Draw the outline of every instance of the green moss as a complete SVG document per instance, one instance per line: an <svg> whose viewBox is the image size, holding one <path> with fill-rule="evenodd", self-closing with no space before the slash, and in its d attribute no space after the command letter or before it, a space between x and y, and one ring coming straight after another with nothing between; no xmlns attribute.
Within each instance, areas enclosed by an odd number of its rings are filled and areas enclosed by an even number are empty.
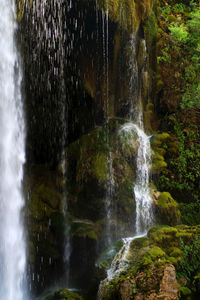
<svg viewBox="0 0 200 300"><path fill-rule="evenodd" d="M144 266L151 264L156 260L158 260L162 258L166 257L166 253L160 248L156 246L155 246L153 247L152 247L146 250L146 252L142 258L141 263Z"/></svg>
<svg viewBox="0 0 200 300"><path fill-rule="evenodd" d="M156 174L159 174L163 169L167 167L167 162L166 164L164 156L166 152L167 144L169 141L170 137L168 133L161 133L163 134L158 134L153 136L151 139L151 146L153 150L152 161L152 172Z"/></svg>
<svg viewBox="0 0 200 300"><path fill-rule="evenodd" d="M101 8L105 11L109 10L109 16L112 21L119 23L122 28L131 32L132 32L137 28L136 17L136 13L135 2L130 0L126 0L122 1L118 0L98 0L98 3Z"/></svg>
<svg viewBox="0 0 200 300"><path fill-rule="evenodd" d="M102 253L95 263L96 267L106 269L106 270L110 268L112 262L116 254L119 252L123 245L124 244L122 240L120 240L114 243L107 249Z"/></svg>
<svg viewBox="0 0 200 300"><path fill-rule="evenodd" d="M97 239L98 229L96 225L92 222L88 220L77 220L73 222L72 221L71 228L71 236L75 236L85 238L87 237L91 239Z"/></svg>
<svg viewBox="0 0 200 300"><path fill-rule="evenodd" d="M143 247L147 247L149 243L148 244L148 240L147 237L143 237L135 239L134 238L133 242L132 242L130 247L133 248L137 248L139 249Z"/></svg>
<svg viewBox="0 0 200 300"><path fill-rule="evenodd" d="M192 294L191 290L188 288L183 286L179 286L179 290L180 296L188 296Z"/></svg>
<svg viewBox="0 0 200 300"><path fill-rule="evenodd" d="M165 161L163 156L158 153L154 152L153 155L152 171L155 175L155 173L160 173L163 169L167 167L167 163Z"/></svg>
<svg viewBox="0 0 200 300"><path fill-rule="evenodd" d="M16 6L17 21L20 22L22 19L24 14L24 10L25 0L15 0ZM33 0L27 0L28 7L31 7L32 5Z"/></svg>
<svg viewBox="0 0 200 300"><path fill-rule="evenodd" d="M42 184L34 187L31 192L29 201L28 202L28 214L35 218L40 220L44 218L45 217L49 217L52 213L56 211L61 200L61 196L53 187L51 188Z"/></svg>
<svg viewBox="0 0 200 300"><path fill-rule="evenodd" d="M127 218L127 213L128 215L132 214L136 206L134 196L134 184L128 180L125 180L119 187L116 191L116 200L118 207L118 209L120 209L122 218Z"/></svg>
<svg viewBox="0 0 200 300"><path fill-rule="evenodd" d="M62 290L57 291L50 294L44 297L40 298L42 300L83 300L83 298L76 293L73 292L66 289L62 289Z"/></svg>
<svg viewBox="0 0 200 300"><path fill-rule="evenodd" d="M115 220L113 220L113 227L118 223L127 225L127 219L130 221L135 212L135 203L133 195L135 174L135 162L138 144L135 138L135 132L131 133L130 138L119 133L122 125L128 121L126 120L117 118L115 119L110 119L108 124L93 131L83 136L75 142L69 145L67 152L67 156L68 164L67 168L70 175L67 179L68 198L70 202L70 214L76 218L87 219L97 222L102 218L101 226L103 231L104 221L102 215L102 208L105 204L105 200L106 190L109 183L110 173L112 170L114 186L113 200L117 206L117 212ZM82 231L76 234L82 235Z"/></svg>
<svg viewBox="0 0 200 300"><path fill-rule="evenodd" d="M54 189L44 185L45 184L42 184L35 189L35 193L40 197L41 201L42 201L46 203L52 207L52 208L56 208L57 207L59 202L61 198L61 197L60 193L59 193Z"/></svg>
<svg viewBox="0 0 200 300"><path fill-rule="evenodd" d="M49 217L55 210L48 205L42 201L41 202L40 194L39 194L32 192L30 200L28 206L28 213L35 218L39 220L43 219L45 217Z"/></svg>
<svg viewBox="0 0 200 300"><path fill-rule="evenodd" d="M83 298L81 297L77 294L68 290L64 289L62 290L61 290L55 293L55 300L59 299L63 299L62 298L64 299L71 300L80 300Z"/></svg>
<svg viewBox="0 0 200 300"><path fill-rule="evenodd" d="M157 215L158 219L161 224L175 225L180 222L180 212L178 208L178 204L177 203L168 192L162 192L158 198L157 202L156 203Z"/></svg>
<svg viewBox="0 0 200 300"><path fill-rule="evenodd" d="M97 178L99 182L104 182L106 180L107 176L107 156L103 153L98 153L93 159L92 161L92 165L91 172L93 176Z"/></svg>
<svg viewBox="0 0 200 300"><path fill-rule="evenodd" d="M154 107L152 103L150 101L146 106L144 112L144 122L145 130L147 133L151 133L153 132L152 127L152 121L154 114ZM145 86L147 85L143 83L143 90L147 89L147 93L148 95L148 86ZM145 100L147 95L143 95L143 97ZM148 82L148 77L147 80Z"/></svg>
<svg viewBox="0 0 200 300"><path fill-rule="evenodd" d="M176 235L178 231L176 228L167 226L162 226L158 227L153 227L149 230L148 235L150 239L150 243L155 244L162 248L166 248L173 247L177 245L178 245L177 238L176 240Z"/></svg>
<svg viewBox="0 0 200 300"><path fill-rule="evenodd" d="M145 19L144 24L144 30L145 38L147 45L148 50L151 51L152 54L152 47L156 40L157 30L157 18L155 14L154 10L152 10L149 16Z"/></svg>
<svg viewBox="0 0 200 300"><path fill-rule="evenodd" d="M125 30L129 31L131 33L137 30L142 19L143 20L149 14L152 8L153 2L152 0L146 0L138 1L126 0L120 1L122 0L98 0L98 3L101 9L105 11L109 10L109 18L114 22L115 22L119 23L121 27Z"/></svg>
<svg viewBox="0 0 200 300"><path fill-rule="evenodd" d="M159 291L163 276L163 271L167 265L172 264L175 266L178 280L184 282L186 277L186 283L190 282L189 289L186 285L186 289L180 287L180 296L192 295L191 290L197 287L199 278L200 271L199 266L200 262L199 257L199 226L193 227L180 225L176 227L162 226L152 227L148 233L148 237L133 240L130 246L127 259L129 263L128 269L123 270L119 277L111 281L104 286L105 291L103 291L104 299L109 300L122 299L121 288L127 287L131 286L134 291L134 295L143 295L148 296L152 290ZM187 277L190 273L190 281ZM179 239L181 235L184 239ZM153 275L153 284L151 278ZM197 286L194 288L194 284Z"/></svg>
<svg viewBox="0 0 200 300"><path fill-rule="evenodd" d="M176 201L174 200L170 194L171 193L166 192L162 192L159 197L158 200L158 205L163 209L171 207L177 207L178 205Z"/></svg>
<svg viewBox="0 0 200 300"><path fill-rule="evenodd" d="M168 252L169 256L178 257L182 256L183 253L181 249L176 247L172 247L168 249Z"/></svg>
<svg viewBox="0 0 200 300"><path fill-rule="evenodd" d="M126 157L130 157L137 154L138 146L139 146L138 139L138 135L135 129L133 128L129 130L120 130L119 133L119 140L122 151L124 156Z"/></svg>

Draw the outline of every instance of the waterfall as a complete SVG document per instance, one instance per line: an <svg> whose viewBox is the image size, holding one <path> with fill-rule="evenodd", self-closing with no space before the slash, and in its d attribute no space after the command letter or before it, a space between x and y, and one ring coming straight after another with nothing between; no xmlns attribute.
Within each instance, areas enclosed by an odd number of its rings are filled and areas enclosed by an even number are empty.
<svg viewBox="0 0 200 300"><path fill-rule="evenodd" d="M153 221L152 212L152 199L150 194L149 183L149 173L151 157L150 139L144 132L144 131L137 126L135 126L138 134L139 140L139 146L138 150L137 159L136 180L134 190L136 205L136 234L142 234L148 230Z"/></svg>
<svg viewBox="0 0 200 300"><path fill-rule="evenodd" d="M135 36L132 35L128 43L126 51L129 58L128 66L129 82L129 91L130 109L129 114L130 122L126 123L119 128L119 136L123 137L126 141L131 138L130 143L131 145L133 139L135 139L138 145L135 161L135 168L134 195L136 206L135 235L131 237L123 238L123 245L120 251L116 255L110 267L107 271L107 278L100 283L98 294L98 299L101 299L104 292L104 286L111 280L119 276L122 271L125 271L128 266L128 261L129 249L132 241L137 238L145 236L148 230L153 223L152 200L149 187L151 160L151 156L150 137L145 134L144 129L142 103L140 93L141 93L139 85L138 67L136 57Z"/></svg>
<svg viewBox="0 0 200 300"><path fill-rule="evenodd" d="M138 144L138 148L136 160L136 178L134 186L134 193L136 205L136 234L144 234L147 230L153 223L152 208L152 199L150 194L149 183L149 173L151 162L151 154L150 139L145 133L142 125L142 129L139 125L132 123L127 123L120 128L120 134L129 134L129 136L134 136L128 133L134 132L137 137Z"/></svg>
<svg viewBox="0 0 200 300"><path fill-rule="evenodd" d="M26 262L25 245L23 230L21 211L24 204L22 193L23 165L25 161L24 140L24 119L23 114L22 99L20 91L21 79L21 74L14 37L16 26L15 21L15 12L14 1L8 0L1 0L1 6L2 14L0 20L0 130L1 134L0 149L0 216L1 223L0 230L0 299L5 300L20 300L25 299L23 282L24 278Z"/></svg>
<svg viewBox="0 0 200 300"><path fill-rule="evenodd" d="M149 172L151 160L151 151L149 137L144 133L143 128L140 128L138 124L130 123L123 124L119 131L119 135L122 135L128 138L133 138L135 135L138 142L138 147L136 161L136 176L134 188L134 193L136 205L136 215L135 228L136 234L132 237L128 237L123 239L123 246L119 252L115 257L111 265L110 269L107 270L107 278L101 283L99 291L99 299L101 299L101 290L106 282L116 277L128 266L128 262L127 258L129 250L130 245L133 240L137 238L145 236L148 229L153 224L152 203L152 199L150 194L149 185Z"/></svg>

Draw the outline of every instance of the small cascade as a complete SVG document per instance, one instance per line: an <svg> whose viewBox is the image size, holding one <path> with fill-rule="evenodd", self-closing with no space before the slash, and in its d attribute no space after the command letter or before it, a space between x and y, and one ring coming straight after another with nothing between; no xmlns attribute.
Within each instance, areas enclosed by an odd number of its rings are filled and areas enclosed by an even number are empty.
<svg viewBox="0 0 200 300"><path fill-rule="evenodd" d="M134 239L143 237L145 234L141 235L137 235L133 237L125 238L123 240L123 246L119 252L118 252L113 261L110 268L107 272L107 279L113 279L113 278L118 276L123 270L125 270L128 265L127 257L129 248L131 243Z"/></svg>
<svg viewBox="0 0 200 300"><path fill-rule="evenodd" d="M139 88L138 69L136 51L136 37L133 33L129 38L126 49L126 54L128 58L128 66L127 64L128 72L129 98L128 100L130 104L129 114L129 118L132 122L134 119L134 121L138 119L138 113L139 115L140 111L138 108L138 100Z"/></svg>
<svg viewBox="0 0 200 300"><path fill-rule="evenodd" d="M0 19L0 58L1 62L0 67L0 129L1 133L0 154L0 218L1 222L0 233L0 299L9 300L18 300L27 299L27 295L25 295L25 276L26 258L25 243L23 229L23 224L21 212L24 205L24 201L22 193L23 167L25 160L25 148L24 144L25 136L23 109L21 91L21 80L22 76L14 37L16 28L15 19L15 12L14 1L8 0L2 0L1 7L3 13Z"/></svg>
<svg viewBox="0 0 200 300"><path fill-rule="evenodd" d="M112 153L110 150L107 157L108 176L107 182L107 186L105 202L106 220L106 241L107 245L109 245L113 242L112 236L113 238L112 227L113 209L113 205L112 201L114 193L114 173L113 164Z"/></svg>
<svg viewBox="0 0 200 300"><path fill-rule="evenodd" d="M141 234L147 231L153 223L152 202L152 198L150 193L149 184L149 172L151 161L151 155L150 140L148 136L144 132L144 131L137 126L135 126L139 139L139 145L137 159L136 180L134 190L136 205L136 233Z"/></svg>
<svg viewBox="0 0 200 300"><path fill-rule="evenodd" d="M27 23L30 24L30 18L32 21L32 27L30 31L34 33L34 37L37 46L33 49L30 52L34 64L39 68L40 72L33 76L38 76L34 83L38 87L43 81L45 98L43 98L40 104L42 108L41 114L47 122L42 122L43 130L49 138L50 152L52 151L51 156L54 160L56 152L56 162L60 161L59 170L61 177L62 186L59 187L62 193L61 209L64 216L68 209L66 185L67 173L67 158L66 147L68 135L68 118L67 91L65 79L65 69L67 62L66 57L72 52L74 45L74 40L72 37L70 44L67 44L68 34L67 21L65 17L72 8L73 4L72 0L67 2L55 0L49 1L46 0L42 1L33 0L31 6L26 2L26 9L25 18L27 18ZM64 277L65 285L68 286L69 282L70 259L71 247L71 241L69 235L69 224L67 224L65 230L65 240L63 240L63 260L65 267L65 273ZM44 274L42 270L42 261L39 270L41 277L40 282L44 281ZM39 87L36 90L36 99L41 97ZM34 277L30 274L31 282L34 290L35 282ZM54 265L54 259L49 256L49 265ZM49 124L53 119L55 123L53 129ZM51 219L49 219L48 228L50 232L51 227ZM76 30L77 28L77 21L74 20ZM47 112L49 112L48 120L46 117ZM40 93L37 95L38 89ZM30 272L34 274L32 269ZM44 65L46 69L44 71Z"/></svg>
<svg viewBox="0 0 200 300"><path fill-rule="evenodd" d="M151 153L150 142L149 138L139 126L133 123L127 123L121 127L118 134L126 137L133 138L134 135L138 143L138 147L136 161L136 177L135 182L134 193L136 205L136 213L135 230L136 234L132 237L124 238L123 241L124 245L119 252L115 257L111 265L110 269L107 270L107 277L101 284L99 290L99 299L101 299L101 290L106 283L112 279L118 276L126 267L128 262L127 258L129 250L130 244L134 239L142 237L146 235L147 231L153 223L152 203L152 199L150 194L149 185L149 171L151 163Z"/></svg>
<svg viewBox="0 0 200 300"><path fill-rule="evenodd" d="M152 200L149 188L149 172L151 164L151 154L150 139L138 125L132 123L128 123L123 125L120 130L120 134L127 134L133 132L137 137L138 144L138 148L136 162L136 178L134 186L134 193L136 205L136 234L144 234L153 223L152 206ZM131 133L129 136L132 137Z"/></svg>
<svg viewBox="0 0 200 300"><path fill-rule="evenodd" d="M110 110L109 99L109 9L107 8L105 12L102 12L102 47L103 51L102 56L103 54L103 95L102 95L104 103L104 113L106 121L106 143L110 148L110 143L109 120L109 114ZM108 150L107 157L107 166L108 174L106 191L105 200L105 209L106 217L105 236L106 234L105 243L107 246L111 244L113 240L113 231L112 227L113 217L113 206L114 184L114 174L113 163L112 152ZM98 22L98 19L95 20Z"/></svg>
<svg viewBox="0 0 200 300"><path fill-rule="evenodd" d="M135 234L134 236L125 238L123 240L124 245L114 259L109 270L107 270L107 278L100 283L98 294L98 299L101 299L104 287L110 280L119 276L122 271L125 271L128 264L128 260L129 250L131 243L134 239L142 237L146 235L147 231L153 223L152 200L149 185L151 161L151 156L150 137L146 135L144 131L142 101L141 102L139 79L140 79L136 56L136 40L135 35L131 35L126 50L126 54L128 58L129 92L129 101L130 105L129 116L130 122L121 126L119 130L119 136L132 146L132 143L136 145L137 143L137 151L135 161L136 167L134 185L134 196L136 204ZM126 140L130 139L130 142Z"/></svg>

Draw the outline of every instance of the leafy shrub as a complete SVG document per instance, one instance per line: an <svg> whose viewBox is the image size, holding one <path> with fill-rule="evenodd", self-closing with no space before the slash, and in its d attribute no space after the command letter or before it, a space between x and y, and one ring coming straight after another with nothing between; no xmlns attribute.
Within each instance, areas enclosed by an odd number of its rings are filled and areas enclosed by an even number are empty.
<svg viewBox="0 0 200 300"><path fill-rule="evenodd" d="M194 276L199 272L200 268L200 238L198 234L196 234L194 240L190 245L186 244L181 240L180 241L181 250L183 251L183 255L181 260L177 268L177 276L179 277L183 277L187 279L188 283L192 283L193 279Z"/></svg>
<svg viewBox="0 0 200 300"><path fill-rule="evenodd" d="M186 6L185 4L181 3L176 4L173 6L168 5L161 8L161 19L165 19L164 24L167 26L168 38L163 46L161 50L161 54L158 58L158 63L170 63L172 62L170 58L175 54L180 55L181 52L184 56L181 62L181 69L182 67L186 76L182 78L185 82L183 89L181 108L184 109L189 107L193 107L200 108L200 83L199 85L200 77L200 9L194 1L191 1L189 5Z"/></svg>

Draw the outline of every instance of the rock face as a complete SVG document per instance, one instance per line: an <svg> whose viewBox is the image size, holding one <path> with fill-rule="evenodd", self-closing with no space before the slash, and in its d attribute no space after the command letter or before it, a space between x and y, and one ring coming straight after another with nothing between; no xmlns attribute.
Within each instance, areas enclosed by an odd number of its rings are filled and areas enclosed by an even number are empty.
<svg viewBox="0 0 200 300"><path fill-rule="evenodd" d="M42 291L44 283L48 286L54 283L59 278L64 269L63 260L66 224L67 220L63 212L63 208L62 179L56 172L51 170L48 166L30 166L25 168L25 183L26 209L25 220L28 232L27 236L29 272L28 273L29 281L34 290Z"/></svg>
<svg viewBox="0 0 200 300"><path fill-rule="evenodd" d="M180 222L180 213L177 199L190 205L190 196L195 202L195 208L190 206L189 224L193 218L193 213L199 209L198 202L199 170L195 168L199 162L199 112L192 110L188 113L181 112L177 118L175 111L179 106L183 85L178 69L181 64L180 55L171 53L170 69L167 61L161 61L157 66L156 53L165 54L169 31L162 17L157 20L163 5L165 12L176 1L159 1L157 11L153 0L103 0L49 1L17 1L19 28L19 41L23 56L25 106L27 123L27 169L25 183L27 194L26 221L28 228L28 245L30 273L33 289L38 293L62 276L64 272L63 260L66 237L71 241L71 259L70 266L73 284L85 287L89 285L97 255L103 250L109 238L114 240L134 232L135 216L134 182L135 178L135 159L138 146L137 135L133 132L127 136L118 134L122 125L136 117L133 112L140 98L144 108L144 120L146 131L152 135L151 142L153 151L152 160L152 174L154 182L161 191L153 187L157 220L160 224L175 225ZM195 229L180 228L152 229L149 234L149 240L144 239L138 247L134 241L130 251L130 268L124 276L112 284L111 289L106 290L102 299L177 299L178 290L174 271L182 260L182 250L179 243L179 237L188 245L188 241L193 242ZM109 205L112 209L109 225L106 211ZM198 286L197 271L194 267L192 276ZM180 291L188 292L189 287L188 280ZM173 19L174 9L170 8L170 13L167 20ZM67 167L63 173L62 167L63 159ZM181 13L181 18L187 18L187 14ZM135 270L132 262L138 266ZM65 209L67 196L67 212ZM187 124L186 130L182 124ZM188 146L190 151L185 151Z"/></svg>
<svg viewBox="0 0 200 300"><path fill-rule="evenodd" d="M167 300L178 300L179 289L174 266L169 264L164 265L166 266L160 268L154 269L153 268L149 270L151 278L148 279L146 284L144 283L145 279L145 274L141 273L136 277L136 280L125 280L120 283L119 290L120 299L125 300L156 300L160 299ZM135 285L136 287L136 281L138 285L139 284L141 289L146 289L147 294L145 295L141 292L133 292ZM159 292L157 291L159 287Z"/></svg>
<svg viewBox="0 0 200 300"><path fill-rule="evenodd" d="M33 291L40 292L57 278L61 278L64 271L63 260L66 235L71 244L71 266L73 283L85 287L89 284L97 254L103 249L107 239L114 240L124 235L134 232L135 206L134 194L135 166L135 158L138 146L137 135L133 132L128 136L119 134L120 127L126 122L135 118L133 112L141 96L144 105L149 101L148 64L144 35L148 32L148 25L144 31L143 22L152 9L153 1L109 1L109 14L106 18L106 1L51 1L17 1L19 28L19 42L22 54L24 75L23 88L25 96L25 103L27 130L27 169L25 182L27 193L26 217L28 229L30 275ZM112 214L110 223L107 222L106 207L109 198ZM62 173L63 158L68 168ZM67 209L63 201L67 195ZM36 281L34 275L41 279ZM111 232L106 234L107 227ZM85 269L89 270L85 277ZM152 44L152 38L148 45Z"/></svg>
<svg viewBox="0 0 200 300"><path fill-rule="evenodd" d="M40 298L39 300L83 300L83 298L76 293L68 290L66 289L62 289L60 290L55 292L49 293L45 296Z"/></svg>
<svg viewBox="0 0 200 300"><path fill-rule="evenodd" d="M171 193L165 192L161 192L163 193L157 192L155 191L153 194L155 206L155 213L157 217L157 219L160 224L166 225L172 225L170 226L176 225L180 223L180 212L178 207L178 203L174 200L170 194Z"/></svg>
<svg viewBox="0 0 200 300"><path fill-rule="evenodd" d="M157 298L159 299L160 298L166 300L175 299L173 300L178 300L178 296L179 290L178 283L176 277L175 267L172 265L167 265L164 270L164 274L160 285L160 289L159 294Z"/></svg>
<svg viewBox="0 0 200 300"><path fill-rule="evenodd" d="M130 246L126 259L128 263L127 267L120 273L114 274L112 278L105 280L100 287L99 296L99 300L112 300L116 299L131 300L131 299L138 300L159 300L157 299L174 300L183 299L185 294L196 296L199 291L198 285L195 279L200 269L200 266L198 258L200 249L200 235L199 226L195 227L182 226L172 227L155 227L151 228L147 236L143 238L133 240ZM193 270L190 274L189 269ZM187 268L189 273L186 272Z"/></svg>
<svg viewBox="0 0 200 300"><path fill-rule="evenodd" d="M99 5L104 11L108 10L110 15L111 20L119 23L121 27L125 30L127 30L131 33L137 30L139 26L141 21L142 21L150 14L154 1L155 0L148 0L136 1L126 0L122 2L118 0L109 0L111 1L103 0L98 0Z"/></svg>

